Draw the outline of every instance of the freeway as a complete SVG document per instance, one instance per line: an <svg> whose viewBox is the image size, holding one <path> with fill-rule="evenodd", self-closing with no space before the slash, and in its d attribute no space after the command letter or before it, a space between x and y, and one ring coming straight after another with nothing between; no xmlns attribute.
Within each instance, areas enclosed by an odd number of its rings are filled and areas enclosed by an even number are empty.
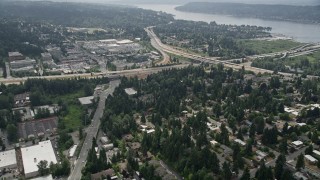
<svg viewBox="0 0 320 180"><path fill-rule="evenodd" d="M255 73L273 73L273 71L260 68L252 67L248 64L240 64L232 63L233 60L220 60L216 57L205 57L198 55L188 53L177 49L171 46L170 46L163 44L156 34L153 31L153 27L148 27L144 29L147 31L147 32L151 40L157 44L155 48L159 49L159 46L162 50L162 51L180 56L200 61L205 63L214 64L222 63L225 66L234 69L242 69L243 67L247 70L249 70ZM248 56L248 58L270 57L280 55L294 53L311 52L312 50L316 50L320 48L320 44L310 44L307 46L303 46L293 49L286 51L281 52L264 54L252 56ZM287 73L279 72L278 74L285 76L289 76L290 77L295 75L292 73ZM308 76L309 78L313 78L317 76Z"/></svg>
<svg viewBox="0 0 320 180"><path fill-rule="evenodd" d="M119 86L120 82L121 81L117 80L115 81L111 81L109 84L109 88L101 93L99 97L100 97L100 100L92 121L91 126L88 127L86 131L87 135L84 142L78 158L74 165L74 166L68 179L69 180L77 180L81 179L81 171L85 164L88 154L89 149L92 147L92 141L93 137L96 137L100 126L100 120L103 115L103 114L105 107L105 101L108 96L108 95L112 94L117 86Z"/></svg>
<svg viewBox="0 0 320 180"><path fill-rule="evenodd" d="M159 67L147 68L143 68L127 70L117 71L110 71L103 73L95 73L69 74L62 75L46 76L37 76L29 77L4 79L0 79L0 83L7 84L19 84L24 82L29 79L46 79L50 80L57 79L61 79L82 78L89 78L104 77L108 77L112 78L115 77L124 76L131 77L137 75L147 75L159 72L163 70L174 69L180 69L188 66L188 64L178 64L180 65L175 65Z"/></svg>
<svg viewBox="0 0 320 180"><path fill-rule="evenodd" d="M163 58L164 59L160 62L156 64L168 64L170 62L170 58L168 54L164 52L155 40L156 39L151 38L150 41L151 41L151 45L157 50L160 52ZM150 36L151 36L153 35L148 33L150 33L146 27L145 30L150 38Z"/></svg>

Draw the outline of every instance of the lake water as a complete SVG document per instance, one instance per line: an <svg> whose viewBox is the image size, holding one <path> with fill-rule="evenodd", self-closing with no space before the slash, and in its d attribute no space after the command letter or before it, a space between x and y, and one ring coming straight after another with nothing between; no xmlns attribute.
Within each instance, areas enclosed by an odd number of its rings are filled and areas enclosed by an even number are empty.
<svg viewBox="0 0 320 180"><path fill-rule="evenodd" d="M253 18L240 18L231 16L210 14L196 13L183 12L175 10L176 5L152 4L138 4L137 7L156 11L160 11L175 15L175 19L199 21L210 22L214 21L220 24L245 25L252 25L268 27L272 27L272 33L286 35L284 36L290 37L297 41L301 42L310 43L315 43L320 42L320 25L312 24L306 24L283 21L264 20ZM312 5L312 3L316 1L310 0L309 3L311 4L303 4L306 5Z"/></svg>

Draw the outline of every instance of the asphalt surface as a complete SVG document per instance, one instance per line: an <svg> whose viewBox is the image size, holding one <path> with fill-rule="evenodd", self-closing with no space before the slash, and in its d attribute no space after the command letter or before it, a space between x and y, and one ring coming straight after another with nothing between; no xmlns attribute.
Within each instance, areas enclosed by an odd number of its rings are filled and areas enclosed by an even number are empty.
<svg viewBox="0 0 320 180"><path fill-rule="evenodd" d="M151 45L157 50L160 52L163 57L163 60L162 61L157 63L158 64L168 64L170 62L170 58L169 55L162 50L161 46L159 46L159 45L155 38L151 38L150 41L151 41ZM148 34L149 37L152 37L153 34L146 28L145 30Z"/></svg>
<svg viewBox="0 0 320 180"><path fill-rule="evenodd" d="M273 71L249 66L246 64L241 64L231 63L235 60L239 60L238 59L224 60L220 60L216 57L205 57L198 55L188 53L184 51L179 50L171 46L162 43L161 41L153 31L153 27L147 27L149 28L145 28L152 42L154 42L157 44L154 48L160 48L162 51L180 56L196 60L206 63L213 64L217 64L222 63L226 67L228 67L234 69L242 69L243 67L247 70L249 70L255 73L273 73ZM286 53L294 53L298 50L293 51L291 50L287 50L289 51L284 51L280 52L264 54L251 56L248 56L248 58L254 58L273 57L278 55L282 55ZM300 47L299 49L300 53L309 51L312 49L319 49L320 45L318 44L310 44L309 43L308 48ZM295 75L294 73L285 73L279 72L278 74L291 77ZM307 76L310 78L316 78L319 76Z"/></svg>
<svg viewBox="0 0 320 180"><path fill-rule="evenodd" d="M74 74L59 75L47 76L35 76L19 78L1 79L0 80L0 84L2 83L7 85L10 84L19 84L24 82L29 79L46 79L50 80L57 79L61 79L82 78L88 78L107 77L112 78L122 76L126 76L145 75L149 75L155 73L157 73L163 70L174 69L178 69L183 68L188 66L188 64L181 64L177 65L173 65L160 67L146 68L133 69L129 70L115 71L109 71L105 73L96 73L90 74L92 73Z"/></svg>
<svg viewBox="0 0 320 180"><path fill-rule="evenodd" d="M90 126L86 129L87 134L78 158L74 165L72 169L69 177L68 180L80 180L82 175L81 172L82 169L85 165L88 154L89 149L92 147L92 141L93 137L96 137L100 126L100 120L103 115L103 114L105 107L105 101L108 96L108 95L113 94L114 91L117 86L119 86L120 82L121 81L117 80L115 81L111 81L109 84L109 88L101 93L100 96L100 100Z"/></svg>

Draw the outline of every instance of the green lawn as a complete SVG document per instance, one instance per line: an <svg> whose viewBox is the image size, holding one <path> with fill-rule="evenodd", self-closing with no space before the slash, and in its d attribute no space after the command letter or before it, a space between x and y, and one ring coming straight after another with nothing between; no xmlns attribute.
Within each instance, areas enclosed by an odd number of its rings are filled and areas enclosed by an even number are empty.
<svg viewBox="0 0 320 180"><path fill-rule="evenodd" d="M268 53L277 52L285 50L302 45L304 43L301 43L289 40L276 40L272 41L262 40L240 40L239 42L243 44L243 46L253 50L257 52L259 54L263 54Z"/></svg>
<svg viewBox="0 0 320 180"><path fill-rule="evenodd" d="M71 94L67 94L67 95L51 97L51 98L54 103L58 103L59 100L61 100L65 103L66 103L68 108L68 112L62 119L66 127L66 129L71 129L76 130L80 127L82 123L81 121L84 109L82 107L78 101L78 97L79 98L84 96L84 92L82 90Z"/></svg>
<svg viewBox="0 0 320 180"><path fill-rule="evenodd" d="M82 122L81 123L82 115L83 111L81 107L78 106L80 105L68 105L68 113L64 118L63 116L63 121L66 127L66 129L71 129L76 130L81 126Z"/></svg>
<svg viewBox="0 0 320 180"><path fill-rule="evenodd" d="M285 62L286 65L294 65L295 63L299 63L301 60L306 59L311 63L309 64L319 63L320 61L320 50L318 51L317 51L311 54L300 56L295 57L291 58L287 58Z"/></svg>

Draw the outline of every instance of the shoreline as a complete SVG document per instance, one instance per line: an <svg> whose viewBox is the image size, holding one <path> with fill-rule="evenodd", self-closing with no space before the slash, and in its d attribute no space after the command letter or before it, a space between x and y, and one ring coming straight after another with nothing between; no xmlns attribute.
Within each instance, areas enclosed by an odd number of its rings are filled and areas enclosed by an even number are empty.
<svg viewBox="0 0 320 180"><path fill-rule="evenodd" d="M289 22L305 24L312 25L320 25L320 21L318 22L302 21L303 20L298 21L293 19L288 19L276 18L272 18L256 16L248 16L242 15L228 14L218 13L214 13L202 12L196 11L182 10L177 8L183 6L176 6L174 9L177 11L187 13L196 13L200 14L215 15L221 15L233 17L242 18L249 18L265 20L269 20L283 22Z"/></svg>

